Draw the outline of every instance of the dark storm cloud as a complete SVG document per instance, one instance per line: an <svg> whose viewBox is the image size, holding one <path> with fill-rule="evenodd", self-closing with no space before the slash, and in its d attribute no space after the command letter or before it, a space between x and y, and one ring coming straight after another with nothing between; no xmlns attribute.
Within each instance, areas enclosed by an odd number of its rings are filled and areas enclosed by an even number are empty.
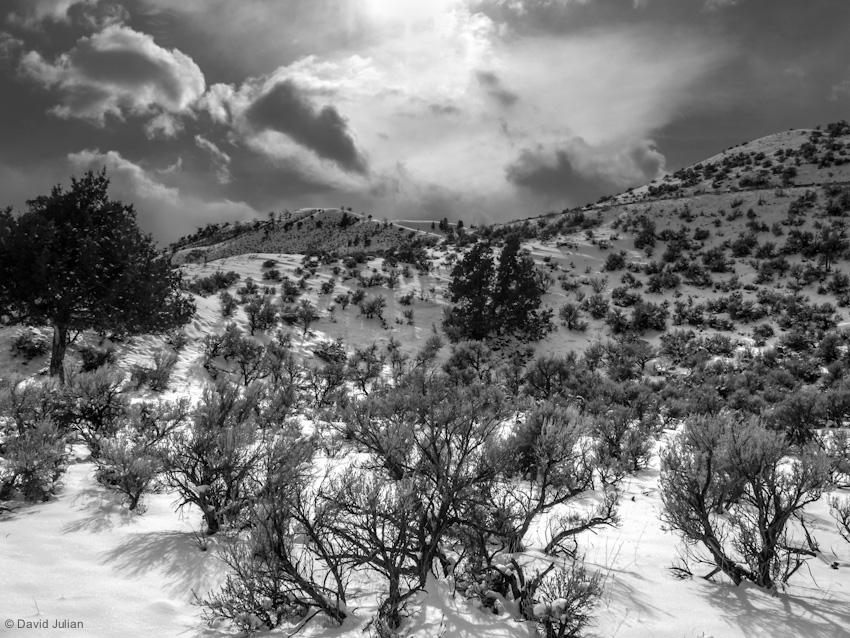
<svg viewBox="0 0 850 638"><path fill-rule="evenodd" d="M505 170L505 178L511 183L535 194L550 198L555 197L573 205L593 202L602 195L613 194L627 187L641 185L662 175L665 165L665 158L651 141L632 142L605 148L594 148L580 138L575 138L553 149L524 150Z"/></svg>
<svg viewBox="0 0 850 638"><path fill-rule="evenodd" d="M255 130L270 130L282 133L298 143L309 148L322 158L333 161L343 169L361 174L368 173L367 161L359 149L349 129L347 121L334 106L326 105L317 111L307 98L291 80L285 80L276 84L252 103L244 113L248 122Z"/></svg>
<svg viewBox="0 0 850 638"><path fill-rule="evenodd" d="M564 201L572 205L591 203L611 190L611 183L597 177L586 177L576 170L566 152L561 150L555 152L554 160L525 149L515 161L506 168L506 177L508 181L517 186L528 190L535 194Z"/></svg>
<svg viewBox="0 0 850 638"><path fill-rule="evenodd" d="M500 79L494 72L488 71L477 71L476 76L478 81L488 94L504 107L508 107L512 106L519 100L519 96L515 93L504 88Z"/></svg>

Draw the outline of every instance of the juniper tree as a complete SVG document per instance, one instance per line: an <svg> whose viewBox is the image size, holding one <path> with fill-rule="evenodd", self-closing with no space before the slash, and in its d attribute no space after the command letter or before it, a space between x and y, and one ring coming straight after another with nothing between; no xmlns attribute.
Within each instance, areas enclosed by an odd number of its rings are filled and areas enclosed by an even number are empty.
<svg viewBox="0 0 850 638"><path fill-rule="evenodd" d="M0 316L13 323L51 326L54 330L49 374L64 380L63 361L71 332L90 329L105 333L124 335L166 331L187 322L194 312L194 303L179 291L180 274L156 247L152 237L138 229L134 207L108 198L109 181L104 170L100 173L88 172L80 179L72 178L69 191L58 185L49 194L28 201L26 213L14 217L10 208L0 213Z"/></svg>

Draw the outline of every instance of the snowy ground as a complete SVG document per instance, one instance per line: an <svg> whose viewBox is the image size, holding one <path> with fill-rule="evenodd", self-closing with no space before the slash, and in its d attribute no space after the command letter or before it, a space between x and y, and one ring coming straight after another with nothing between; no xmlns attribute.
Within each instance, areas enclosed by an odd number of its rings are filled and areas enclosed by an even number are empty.
<svg viewBox="0 0 850 638"><path fill-rule="evenodd" d="M116 495L93 481L93 466L79 449L80 461L70 466L61 493L52 502L24 507L0 521L0 621L13 620L14 628L0 630L3 636L57 635L102 637L135 636L206 638L234 635L226 626L209 628L200 621L198 608L192 605L193 591L202 595L223 579L223 565L217 557L215 541L204 553L194 538L200 522L197 511L174 512L174 494L150 495L144 515L127 513ZM747 585L737 587L696 577L708 569L696 566L693 580L674 579L668 568L677 561L677 538L663 530L655 469L626 480L621 500L622 526L583 535L578 543L589 567L603 574L605 590L597 610L597 624L589 634L601 638L833 638L850 635L850 545L838 537L824 499L808 510L823 553L793 578L787 592L774 596ZM403 633L417 638L534 636L533 627L480 611L452 592L451 582L433 579ZM341 629L315 621L299 632L299 636L357 638L372 616L380 592L365 577L350 605L355 614ZM17 624L64 621L83 623L80 629L18 629ZM288 635L280 630L266 635Z"/></svg>

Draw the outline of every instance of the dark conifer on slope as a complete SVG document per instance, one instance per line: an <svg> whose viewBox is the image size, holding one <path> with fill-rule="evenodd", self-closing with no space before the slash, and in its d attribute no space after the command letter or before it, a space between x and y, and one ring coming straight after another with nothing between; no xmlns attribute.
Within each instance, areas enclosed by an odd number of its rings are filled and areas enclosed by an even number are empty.
<svg viewBox="0 0 850 638"><path fill-rule="evenodd" d="M50 368L50 375L63 377L63 361L70 332L91 329L103 333L126 335L164 331L185 323L195 311L190 298L179 293L180 274L157 249L151 236L143 234L137 225L134 207L107 198L108 181L105 170L98 174L89 171L80 179L72 178L71 188L67 191L56 185L49 196L40 196L27 202L28 211L15 218L9 208L0 215L0 314L13 323L51 326L54 332Z"/></svg>

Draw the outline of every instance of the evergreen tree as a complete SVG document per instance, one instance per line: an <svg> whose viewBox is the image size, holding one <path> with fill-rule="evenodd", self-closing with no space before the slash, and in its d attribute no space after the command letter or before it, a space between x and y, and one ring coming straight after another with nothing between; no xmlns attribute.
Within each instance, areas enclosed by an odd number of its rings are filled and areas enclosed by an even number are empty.
<svg viewBox="0 0 850 638"><path fill-rule="evenodd" d="M448 323L456 327L468 338L478 340L485 338L491 330L492 306L492 289L495 273L492 249L489 243L477 242L452 270L452 280L448 287L451 301L456 304L448 318Z"/></svg>
<svg viewBox="0 0 850 638"><path fill-rule="evenodd" d="M520 235L513 233L506 237L505 243L499 260L493 297L493 306L498 326L502 332L510 332L523 329L530 318L534 316L540 305L541 294L536 276L534 262L528 252L521 250Z"/></svg>
<svg viewBox="0 0 850 638"><path fill-rule="evenodd" d="M49 374L64 379L63 362L70 332L90 329L120 335L165 331L188 322L195 309L191 298L179 292L180 274L157 249L151 236L143 234L137 225L134 207L107 198L108 181L105 170L98 174L89 171L80 179L72 178L70 191L55 186L49 196L40 196L27 202L28 211L15 218L10 208L0 214L0 316L13 323L52 326L54 333Z"/></svg>
<svg viewBox="0 0 850 638"><path fill-rule="evenodd" d="M481 340L493 334L513 334L532 339L538 339L545 333L552 311L539 311L542 292L533 261L528 252L522 250L519 235L513 234L507 237L496 268L489 242L477 242L452 270L452 280L449 285L450 299L456 305L447 314L444 324L454 340L464 339Z"/></svg>

